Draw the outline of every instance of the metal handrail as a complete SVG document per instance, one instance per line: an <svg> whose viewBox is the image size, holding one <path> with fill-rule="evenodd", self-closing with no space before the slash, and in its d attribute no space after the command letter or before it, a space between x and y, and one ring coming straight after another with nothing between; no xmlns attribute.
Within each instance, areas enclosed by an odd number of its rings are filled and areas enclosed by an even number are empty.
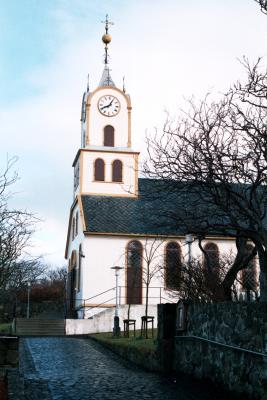
<svg viewBox="0 0 267 400"><path fill-rule="evenodd" d="M113 290L115 290L115 286L111 288L98 294L94 296L92 296L86 299L78 299L81 300L80 309L86 310L92 310L98 308L115 299L115 297L112 298L102 302L96 305L95 304L91 306L90 305L86 305L86 301L91 300L102 295L107 293ZM148 288L151 289L159 289L159 295L155 296L148 296L148 299L156 299L158 298L161 305L162 300L165 300L172 303L176 303L173 301L162 296L162 288L164 291L164 288L160 286L152 286ZM126 286L119 286L119 303L121 306L121 302L122 298L123 300L127 299L127 296L122 296L121 293L121 289L125 289L128 287ZM135 286L135 288L139 288L146 289L146 286ZM132 305L134 305L133 302Z"/></svg>
<svg viewBox="0 0 267 400"><path fill-rule="evenodd" d="M92 306L83 306L83 309L88 309L92 310L92 309L101 307L103 305L115 299L115 297L114 297L110 299L109 299L106 301L96 305ZM114 306L115 308L115 305Z"/></svg>
<svg viewBox="0 0 267 400"><path fill-rule="evenodd" d="M113 287L111 288L106 290L102 292L90 297L85 299L81 298L76 298L76 301L80 301L84 303L84 305L86 301L91 300L104 294L116 289L117 288ZM161 292L162 288L164 291L164 287L158 286L150 286L149 289L159 289L160 291L160 292L159 296L154 296L154 298L158 297L161 298ZM134 286L134 288L139 288L146 289L146 286ZM119 286L120 294L122 288L126 289L128 287L126 286ZM148 297L152 298L151 296Z"/></svg>
<svg viewBox="0 0 267 400"><path fill-rule="evenodd" d="M86 299L81 299L79 300L87 301L97 297L108 292L112 290L115 290L115 287L113 287L96 295L88 298Z"/></svg>

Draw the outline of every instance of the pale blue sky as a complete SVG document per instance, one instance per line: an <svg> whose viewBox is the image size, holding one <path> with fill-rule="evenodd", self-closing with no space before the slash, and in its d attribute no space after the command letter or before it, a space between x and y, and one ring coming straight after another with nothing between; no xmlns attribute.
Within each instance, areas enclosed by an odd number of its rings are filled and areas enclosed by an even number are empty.
<svg viewBox="0 0 267 400"><path fill-rule="evenodd" d="M237 59L245 55L254 61L259 56L265 57L263 65L267 65L267 16L263 15L254 0L114 0L110 1L84 0L0 0L0 167L3 167L6 154L19 156L17 168L21 178L14 188L17 193L13 200L14 205L33 211L45 221L39 225L35 241L35 253L44 253L48 262L62 264L63 260L69 209L72 201L72 162L80 143L80 110L82 93L86 85L86 75L90 72L90 84L92 89L97 86L103 69L103 45L101 41L103 26L100 21L105 19L106 12L115 23L111 30L113 39L110 47L112 76L116 84L121 87L122 77L126 75L126 88L131 95L133 107L133 142L136 150L140 150L145 158L144 132L161 127L164 119L164 109L176 114L179 108L184 106L184 98L193 95L200 99L209 91L221 92L227 89L232 82L243 76L243 71Z"/></svg>
<svg viewBox="0 0 267 400"><path fill-rule="evenodd" d="M81 29L88 25L87 33L90 34L90 26L93 22L95 26L103 16L107 7L112 10L115 6L123 9L123 1L101 2L102 6L96 5L99 2L80 0L76 1L48 0L44 1L38 0L12 0L6 1L2 0L0 10L0 78L1 84L0 101L0 105L4 105L8 101L14 102L22 100L26 97L36 95L39 91L38 86L32 83L29 79L30 72L39 66L48 65L56 56L57 52L65 41L69 41L71 32L65 27L69 24L70 29L76 29L81 23Z"/></svg>

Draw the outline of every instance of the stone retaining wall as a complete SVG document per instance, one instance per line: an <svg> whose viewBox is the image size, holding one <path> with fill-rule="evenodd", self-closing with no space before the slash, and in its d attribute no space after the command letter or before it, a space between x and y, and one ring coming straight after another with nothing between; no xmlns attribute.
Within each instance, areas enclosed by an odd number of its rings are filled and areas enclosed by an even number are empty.
<svg viewBox="0 0 267 400"><path fill-rule="evenodd" d="M263 352L267 351L267 304L259 303L216 303L214 304L192 304L189 308L189 312L187 330L187 336L191 335L198 336L230 345L233 345L259 352Z"/></svg>
<svg viewBox="0 0 267 400"><path fill-rule="evenodd" d="M176 371L181 371L195 376L199 378L208 378L213 381L221 384L231 391L247 396L251 399L267 400L267 355L266 351L267 333L267 304L253 303L219 303L215 304L193 304L189 306L187 328L185 332L175 338L175 353L173 366Z"/></svg>
<svg viewBox="0 0 267 400"><path fill-rule="evenodd" d="M7 372L11 368L17 368L19 360L19 341L18 337L6 336L0 336L0 400L7 400L8 398Z"/></svg>
<svg viewBox="0 0 267 400"><path fill-rule="evenodd" d="M13 368L18 366L19 356L18 350L19 348L19 341L18 337L6 336L0 336L0 368L9 368L13 367Z"/></svg>

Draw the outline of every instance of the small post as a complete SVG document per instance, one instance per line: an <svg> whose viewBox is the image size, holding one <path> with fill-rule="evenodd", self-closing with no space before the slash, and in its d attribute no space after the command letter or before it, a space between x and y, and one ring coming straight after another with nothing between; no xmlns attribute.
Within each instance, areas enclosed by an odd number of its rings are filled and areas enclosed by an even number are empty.
<svg viewBox="0 0 267 400"><path fill-rule="evenodd" d="M121 286L119 286L119 305L121 305Z"/></svg>
<svg viewBox="0 0 267 400"><path fill-rule="evenodd" d="M115 314L114 318L113 335L116 336L120 336L120 331L119 320L119 316L118 297L118 286L119 270L123 269L124 268L119 266L115 266L110 268L115 270L116 288L116 299Z"/></svg>
<svg viewBox="0 0 267 400"><path fill-rule="evenodd" d="M29 281L27 283L27 319L31 318L30 317L30 291L31 285Z"/></svg>

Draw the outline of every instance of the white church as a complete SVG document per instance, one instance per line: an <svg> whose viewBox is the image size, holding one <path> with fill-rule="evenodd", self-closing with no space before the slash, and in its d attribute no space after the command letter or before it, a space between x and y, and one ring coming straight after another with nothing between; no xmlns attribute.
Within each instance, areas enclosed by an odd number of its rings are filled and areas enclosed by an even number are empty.
<svg viewBox="0 0 267 400"><path fill-rule="evenodd" d="M147 277L147 267L156 272L152 277L149 292L149 305L155 305L161 302L173 301L171 294L173 286L173 277L177 276L177 269L182 261L191 256L202 256L196 241L178 229L160 222L156 212L157 201L147 201L146 196L153 192L154 181L138 177L140 153L132 148L132 138L134 134L132 130L131 117L133 109L130 96L122 89L117 87L111 77L108 59L108 48L111 38L108 31L110 21L106 20L106 32L101 39L105 45L105 65L99 84L92 92L88 90L83 94L81 120L81 146L77 152L73 162L74 176L74 196L70 211L65 257L68 261L68 275L67 304L69 314L76 318L88 318L98 312L115 306L115 281L114 266L120 266L119 285L119 305L131 304L140 306L145 304L145 284ZM231 250L236 251L234 238L206 237L204 245L214 254Z"/></svg>

